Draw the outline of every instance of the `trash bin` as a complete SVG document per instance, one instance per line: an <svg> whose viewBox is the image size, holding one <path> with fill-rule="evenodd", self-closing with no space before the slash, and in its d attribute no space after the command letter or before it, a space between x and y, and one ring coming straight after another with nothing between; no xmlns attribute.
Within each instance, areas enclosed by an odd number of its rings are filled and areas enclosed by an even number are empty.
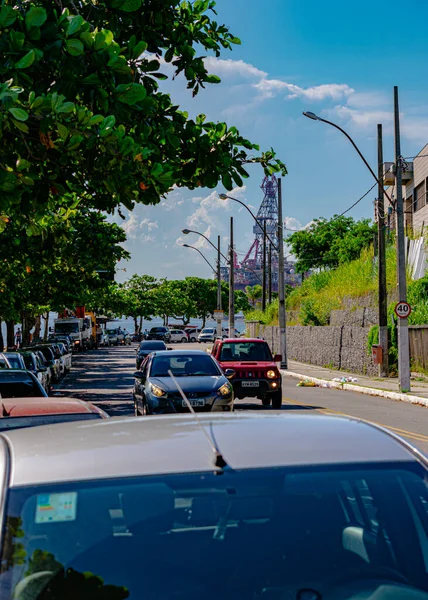
<svg viewBox="0 0 428 600"><path fill-rule="evenodd" d="M382 346L378 344L376 345L372 345L372 353L373 363L376 365L382 364L383 360L383 353Z"/></svg>

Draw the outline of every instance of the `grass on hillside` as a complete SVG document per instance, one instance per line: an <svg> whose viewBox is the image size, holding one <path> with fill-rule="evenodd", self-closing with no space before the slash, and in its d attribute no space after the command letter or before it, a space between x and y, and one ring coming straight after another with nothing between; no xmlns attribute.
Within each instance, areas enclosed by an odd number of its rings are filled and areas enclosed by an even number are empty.
<svg viewBox="0 0 428 600"><path fill-rule="evenodd" d="M373 247L363 251L360 258L352 262L340 265L337 269L316 273L307 278L300 287L294 289L287 297L287 311L298 312L298 319L291 319L290 324L315 325L328 325L330 314L333 309L349 308L345 300L360 299L366 299L365 304L376 306L378 289L377 265L373 262ZM265 314L260 310L253 310L246 314L247 320L256 320L268 325L278 325L278 301L267 307ZM388 246L386 258L387 283L388 293L396 287L396 263L395 250L394 246Z"/></svg>

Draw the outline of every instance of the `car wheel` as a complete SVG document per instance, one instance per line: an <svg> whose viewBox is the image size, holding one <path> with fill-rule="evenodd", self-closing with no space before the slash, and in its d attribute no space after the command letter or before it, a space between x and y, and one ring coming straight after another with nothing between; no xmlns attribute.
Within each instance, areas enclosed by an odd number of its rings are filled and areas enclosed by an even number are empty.
<svg viewBox="0 0 428 600"><path fill-rule="evenodd" d="M271 402L271 398L270 396L266 396L262 398L262 402L263 406L270 406Z"/></svg>
<svg viewBox="0 0 428 600"><path fill-rule="evenodd" d="M181 340L182 343L186 343L188 341L187 338L183 337Z"/></svg>
<svg viewBox="0 0 428 600"><path fill-rule="evenodd" d="M277 390L279 391L274 392L272 396L272 408L277 410L281 409L282 405L282 390Z"/></svg>

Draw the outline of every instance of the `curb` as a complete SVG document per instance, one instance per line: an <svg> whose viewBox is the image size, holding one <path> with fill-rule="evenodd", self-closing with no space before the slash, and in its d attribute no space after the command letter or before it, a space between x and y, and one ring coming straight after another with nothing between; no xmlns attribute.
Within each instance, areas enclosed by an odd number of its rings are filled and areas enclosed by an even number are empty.
<svg viewBox="0 0 428 600"><path fill-rule="evenodd" d="M417 404L428 408L428 399L422 397L384 390L362 386L350 383L344 383L307 376L291 371L280 369L281 374L287 376L303 380L307 380L316 384L322 387L325 384L329 384L325 387L361 393L369 395L382 397L393 400L405 402L413 404Z"/></svg>

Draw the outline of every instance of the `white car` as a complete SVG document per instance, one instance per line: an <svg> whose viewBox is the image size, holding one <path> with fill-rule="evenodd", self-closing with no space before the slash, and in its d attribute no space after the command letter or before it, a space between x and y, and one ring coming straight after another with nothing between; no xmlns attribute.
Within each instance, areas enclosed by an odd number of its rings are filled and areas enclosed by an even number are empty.
<svg viewBox="0 0 428 600"><path fill-rule="evenodd" d="M184 330L176 329L171 329L170 332L171 336L170 338L170 342L184 343L189 341L189 339L188 335Z"/></svg>
<svg viewBox="0 0 428 600"><path fill-rule="evenodd" d="M193 343L198 341L198 337L201 330L200 328L186 328L186 330L185 330L188 335L189 339L189 342L193 342Z"/></svg>
<svg viewBox="0 0 428 600"><path fill-rule="evenodd" d="M204 342L215 342L218 336L217 335L217 328L215 327L208 327L203 329L202 329L198 337L198 341L199 343ZM228 337L227 332L223 327L222 329L222 339L224 339Z"/></svg>

